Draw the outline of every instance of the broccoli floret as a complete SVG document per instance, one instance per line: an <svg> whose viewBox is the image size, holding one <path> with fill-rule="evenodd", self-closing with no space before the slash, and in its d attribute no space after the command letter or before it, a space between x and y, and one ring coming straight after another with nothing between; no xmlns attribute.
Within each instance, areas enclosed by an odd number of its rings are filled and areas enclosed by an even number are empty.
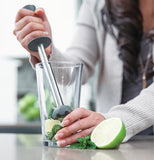
<svg viewBox="0 0 154 160"><path fill-rule="evenodd" d="M51 132L47 132L46 137L48 138L46 139L52 140L55 135L55 134L63 127L58 124L55 124L53 127Z"/></svg>

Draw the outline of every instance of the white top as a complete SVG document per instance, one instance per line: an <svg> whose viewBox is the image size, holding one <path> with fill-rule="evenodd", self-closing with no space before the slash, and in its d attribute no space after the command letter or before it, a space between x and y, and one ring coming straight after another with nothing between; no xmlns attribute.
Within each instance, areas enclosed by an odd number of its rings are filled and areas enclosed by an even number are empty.
<svg viewBox="0 0 154 160"><path fill-rule="evenodd" d="M135 98L127 103L119 106L121 100L122 88L123 69L123 65L122 61L118 57L119 53L116 42L110 34L106 34L105 48L103 48L103 44L104 30L102 25L101 14L101 10L104 5L104 0L84 0L83 4L81 8L76 26L76 31L73 37L72 43L65 53L61 53L53 46L51 55L50 59L55 60L70 60L76 62L81 62L84 64L83 79L84 84L87 80L93 73L97 62L99 63L99 67L97 88L96 111L102 113L106 118L113 117L119 117L123 120L126 127L127 135L125 141L127 140L137 133L150 126L154 123L154 84L150 85L148 88L143 90L140 95ZM33 65L36 63L32 58ZM118 32L114 29L116 33Z"/></svg>

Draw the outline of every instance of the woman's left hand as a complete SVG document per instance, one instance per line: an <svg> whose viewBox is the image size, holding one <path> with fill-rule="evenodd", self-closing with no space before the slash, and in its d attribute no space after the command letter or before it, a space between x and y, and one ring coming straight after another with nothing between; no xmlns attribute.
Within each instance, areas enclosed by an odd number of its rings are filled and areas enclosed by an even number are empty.
<svg viewBox="0 0 154 160"><path fill-rule="evenodd" d="M89 110L88 110L84 108L77 108L64 118L62 123L65 127L57 132L56 137L58 140L58 145L62 147L77 142L77 138L82 137L89 136L97 124L106 119L100 114Z"/></svg>

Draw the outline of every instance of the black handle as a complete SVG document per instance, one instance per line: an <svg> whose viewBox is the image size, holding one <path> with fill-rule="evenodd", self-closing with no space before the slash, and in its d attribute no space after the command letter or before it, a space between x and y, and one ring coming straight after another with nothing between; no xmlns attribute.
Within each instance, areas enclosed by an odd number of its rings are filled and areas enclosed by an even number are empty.
<svg viewBox="0 0 154 160"><path fill-rule="evenodd" d="M38 37L31 40L28 45L29 50L36 52L38 51L38 45L43 44L44 48L46 48L50 45L51 41L52 40L48 37L42 36L40 37ZM36 9L35 5L27 5L22 8L27 9L32 11L35 11Z"/></svg>
<svg viewBox="0 0 154 160"><path fill-rule="evenodd" d="M36 9L35 5L27 5L22 8L27 9L32 11L35 11Z"/></svg>

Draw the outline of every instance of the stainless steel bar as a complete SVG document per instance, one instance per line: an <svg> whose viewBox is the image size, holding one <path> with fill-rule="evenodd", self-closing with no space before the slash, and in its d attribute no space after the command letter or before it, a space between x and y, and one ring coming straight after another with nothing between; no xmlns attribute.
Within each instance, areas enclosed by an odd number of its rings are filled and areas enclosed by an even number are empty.
<svg viewBox="0 0 154 160"><path fill-rule="evenodd" d="M49 65L47 57L43 44L39 44L41 45L38 45L38 52L43 66L48 80L53 96L54 100L55 100L56 106L60 106L64 104L59 90L55 77L53 71L52 66Z"/></svg>

